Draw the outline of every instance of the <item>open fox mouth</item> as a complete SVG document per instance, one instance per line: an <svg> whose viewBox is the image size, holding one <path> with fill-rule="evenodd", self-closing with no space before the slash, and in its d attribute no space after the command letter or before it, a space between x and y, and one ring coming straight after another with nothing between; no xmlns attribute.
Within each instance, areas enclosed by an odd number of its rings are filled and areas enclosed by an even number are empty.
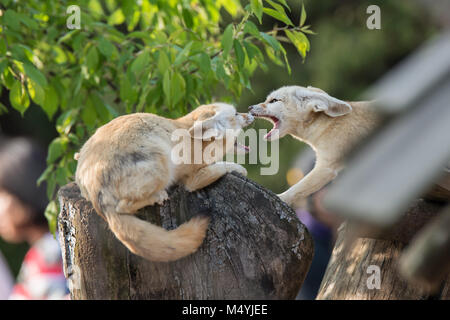
<svg viewBox="0 0 450 320"><path fill-rule="evenodd" d="M268 140L275 131L276 130L278 130L280 125L280 119L279 119L276 117L271 115L267 115L261 114L262 115L253 114L254 116L258 118L262 118L268 120L273 123L273 127L264 137L265 140Z"/></svg>

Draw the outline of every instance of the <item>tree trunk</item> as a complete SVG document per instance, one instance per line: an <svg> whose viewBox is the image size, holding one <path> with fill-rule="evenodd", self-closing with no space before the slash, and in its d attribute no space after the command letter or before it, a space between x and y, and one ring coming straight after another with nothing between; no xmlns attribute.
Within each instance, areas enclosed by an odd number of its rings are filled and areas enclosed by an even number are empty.
<svg viewBox="0 0 450 320"><path fill-rule="evenodd" d="M345 223L339 228L337 240L327 270L323 279L316 299L337 300L357 299L364 300L386 300L425 299L432 298L449 299L449 277L442 284L438 293L427 291L424 286L409 283L401 276L398 270L398 258L413 237L426 223L437 215L444 206L440 204L417 199L410 208L401 221L387 232L362 231L358 230L355 237L355 226ZM379 287L376 284L377 269L379 273Z"/></svg>
<svg viewBox="0 0 450 320"><path fill-rule="evenodd" d="M209 215L212 219L204 242L196 253L174 262L166 263L150 262L129 252L109 230L106 223L95 212L90 203L81 197L78 187L73 183L62 188L59 193L61 211L58 220L59 232L64 261L64 270L69 280L72 299L294 299L306 275L312 259L313 251L312 239L306 228L299 221L294 212L275 195L250 180L233 173L225 176L215 183L197 192L189 193L179 186L169 190L170 199L161 206L146 207L139 211L137 216L170 230L199 214Z"/></svg>

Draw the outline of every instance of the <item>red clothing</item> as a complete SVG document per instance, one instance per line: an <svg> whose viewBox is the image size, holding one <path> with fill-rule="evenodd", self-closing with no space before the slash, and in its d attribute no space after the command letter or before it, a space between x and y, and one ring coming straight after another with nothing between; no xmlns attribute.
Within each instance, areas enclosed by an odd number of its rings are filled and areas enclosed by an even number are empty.
<svg viewBox="0 0 450 320"><path fill-rule="evenodd" d="M18 300L31 299L64 299L68 292L66 282L63 271L61 252L57 242L51 234L46 234L30 248L25 257L20 270L17 283L14 287L10 299Z"/></svg>

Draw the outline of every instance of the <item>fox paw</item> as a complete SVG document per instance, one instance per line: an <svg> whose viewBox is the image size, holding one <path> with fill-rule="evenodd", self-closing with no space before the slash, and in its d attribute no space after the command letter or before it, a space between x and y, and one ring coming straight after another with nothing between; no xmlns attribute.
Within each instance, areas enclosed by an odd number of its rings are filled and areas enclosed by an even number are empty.
<svg viewBox="0 0 450 320"><path fill-rule="evenodd" d="M303 197L290 194L291 193L283 192L285 193L278 194L278 197L284 202L294 209L306 208L306 198Z"/></svg>
<svg viewBox="0 0 450 320"><path fill-rule="evenodd" d="M166 190L162 190L153 196L155 196L155 203L161 205L165 202L164 201L169 199L168 192L167 194Z"/></svg>
<svg viewBox="0 0 450 320"><path fill-rule="evenodd" d="M227 162L226 167L227 172L235 172L239 173L244 176L247 176L247 170L242 166L238 164L234 163L228 163Z"/></svg>

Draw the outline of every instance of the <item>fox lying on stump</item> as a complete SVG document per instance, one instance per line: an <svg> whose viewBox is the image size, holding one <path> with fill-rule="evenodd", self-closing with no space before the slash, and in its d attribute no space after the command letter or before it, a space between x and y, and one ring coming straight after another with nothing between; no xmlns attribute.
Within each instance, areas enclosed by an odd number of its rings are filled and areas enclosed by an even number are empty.
<svg viewBox="0 0 450 320"><path fill-rule="evenodd" d="M116 237L132 252L151 261L174 261L195 252L202 243L208 226L209 218L203 216L195 217L175 229L169 231L133 216L140 208L163 203L168 197L166 189L173 184L183 184L188 191L198 190L214 182L228 172L236 171L246 176L246 169L236 163L224 162L215 162L222 159L231 144L226 142L225 130L229 129L238 130L254 122L251 115L236 112L233 106L222 103L201 106L185 116L177 119L170 119L147 113L137 113L119 117L99 128L95 133L84 145L76 156L78 163L76 173L76 180L83 196L92 203L97 213L103 217ZM189 149L193 144L193 140L200 139L203 151L206 146L217 146L213 161L198 163L193 162L176 164L171 159L172 148L176 144L172 140L172 134L179 129L184 129L189 139Z"/></svg>

